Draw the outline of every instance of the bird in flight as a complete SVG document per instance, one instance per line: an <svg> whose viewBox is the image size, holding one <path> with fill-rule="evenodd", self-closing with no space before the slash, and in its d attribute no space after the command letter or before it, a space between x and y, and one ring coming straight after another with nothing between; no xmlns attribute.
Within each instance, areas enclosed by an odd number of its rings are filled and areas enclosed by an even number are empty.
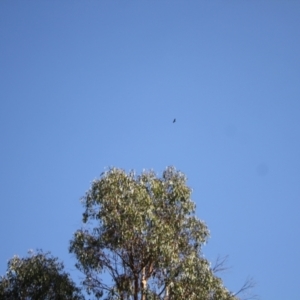
<svg viewBox="0 0 300 300"><path fill-rule="evenodd" d="M173 123L177 122L176 121L176 118L174 118Z"/></svg>

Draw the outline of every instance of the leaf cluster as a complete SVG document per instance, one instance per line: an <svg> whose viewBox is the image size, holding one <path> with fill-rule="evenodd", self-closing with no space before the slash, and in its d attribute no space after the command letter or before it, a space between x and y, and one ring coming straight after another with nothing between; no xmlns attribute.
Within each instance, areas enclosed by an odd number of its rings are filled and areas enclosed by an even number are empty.
<svg viewBox="0 0 300 300"><path fill-rule="evenodd" d="M41 299L48 300L80 300L84 299L79 289L75 286L74 282L70 279L68 274L63 271L64 265L49 254L39 251L36 253L30 252L28 257L24 258L20 258L16 256L9 260L6 275L0 278L0 299L12 300L19 299L26 299L37 300Z"/></svg>

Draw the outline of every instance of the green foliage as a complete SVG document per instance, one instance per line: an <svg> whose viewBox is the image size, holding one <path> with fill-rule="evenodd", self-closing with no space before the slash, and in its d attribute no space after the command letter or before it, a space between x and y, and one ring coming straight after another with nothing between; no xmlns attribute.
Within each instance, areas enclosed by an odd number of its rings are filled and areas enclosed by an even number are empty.
<svg viewBox="0 0 300 300"><path fill-rule="evenodd" d="M21 299L32 300L79 300L84 299L79 290L69 277L69 275L63 271L64 266L48 253L44 253L39 251L35 254L31 252L27 258L20 258L16 256L9 260L6 276L0 277L0 299L11 300Z"/></svg>
<svg viewBox="0 0 300 300"><path fill-rule="evenodd" d="M207 240L209 233L207 226L195 216L195 205L191 198L191 190L186 183L186 176L172 167L168 167L163 173L162 177L158 178L154 172L144 172L138 176L133 172L127 173L121 169L111 168L98 179L93 182L90 189L82 199L85 210L83 214L83 222L88 224L87 229L81 229L76 232L70 244L70 252L75 254L78 261L77 266L85 275L84 286L98 298L103 296L110 300L114 299L155 300L163 299L228 300L238 299L223 286L221 279L215 275L208 261L202 256L201 247ZM111 282L104 282L102 272L110 275Z"/></svg>

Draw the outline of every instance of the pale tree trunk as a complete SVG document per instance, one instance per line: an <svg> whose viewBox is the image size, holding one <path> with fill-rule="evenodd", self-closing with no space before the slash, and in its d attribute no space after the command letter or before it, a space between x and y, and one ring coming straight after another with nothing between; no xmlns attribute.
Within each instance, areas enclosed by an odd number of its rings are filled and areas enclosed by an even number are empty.
<svg viewBox="0 0 300 300"><path fill-rule="evenodd" d="M146 279L146 275L145 266L142 270L142 274L141 287L141 293L142 295L141 300L146 300L146 296L145 293L147 281Z"/></svg>
<svg viewBox="0 0 300 300"><path fill-rule="evenodd" d="M167 285L165 294L164 299L164 300L168 300L169 298L169 288Z"/></svg>

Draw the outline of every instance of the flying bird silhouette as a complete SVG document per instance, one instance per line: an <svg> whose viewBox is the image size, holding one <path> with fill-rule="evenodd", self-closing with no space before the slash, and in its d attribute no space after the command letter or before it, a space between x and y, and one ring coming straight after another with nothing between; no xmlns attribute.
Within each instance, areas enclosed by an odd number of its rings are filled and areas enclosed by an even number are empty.
<svg viewBox="0 0 300 300"><path fill-rule="evenodd" d="M174 124L176 121L176 117L173 121Z"/></svg>

